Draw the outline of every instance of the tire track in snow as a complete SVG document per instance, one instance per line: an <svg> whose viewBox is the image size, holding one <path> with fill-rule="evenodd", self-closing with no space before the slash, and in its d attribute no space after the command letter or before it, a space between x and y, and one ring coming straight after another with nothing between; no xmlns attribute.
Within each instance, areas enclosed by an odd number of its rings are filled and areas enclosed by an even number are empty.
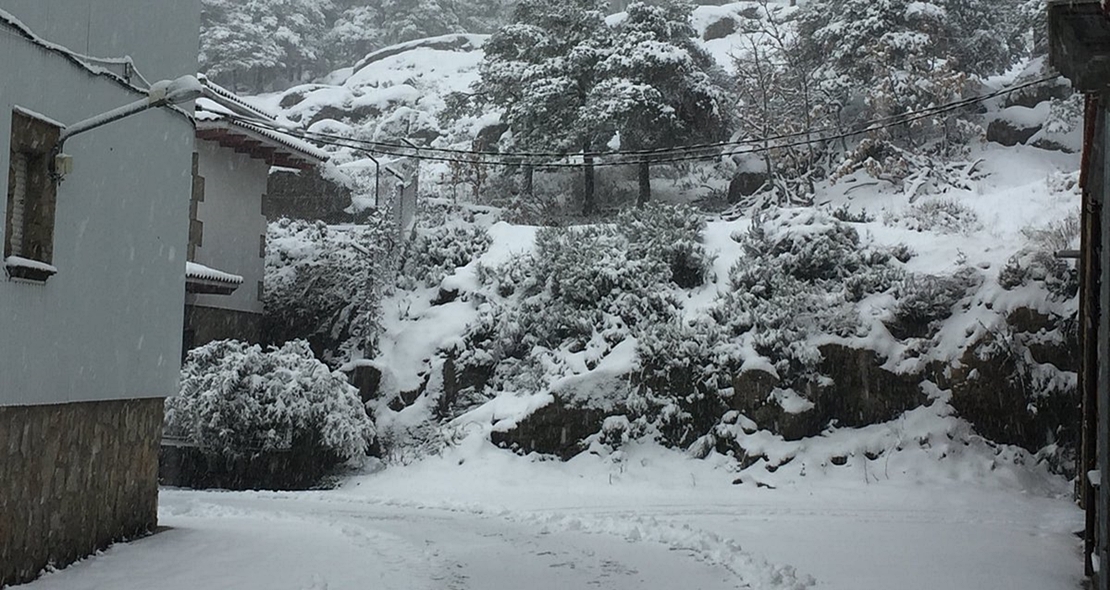
<svg viewBox="0 0 1110 590"><path fill-rule="evenodd" d="M534 528L540 536L555 533L579 533L617 538L632 544L642 543L660 545L705 565L720 567L736 577L735 587L757 590L804 590L814 585L815 581L811 576L797 572L793 566L772 564L764 559L744 551L739 543L711 532L693 528L686 524L677 525L649 516L637 516L630 513L609 515L572 514L558 511L524 512L447 502L430 504L407 500L370 498L332 492L283 493L279 492L254 492L241 497L275 501L305 500L324 505L358 505L400 509L431 513L440 512L502 520ZM332 511L337 514L341 512L351 518L358 518L360 511Z"/></svg>

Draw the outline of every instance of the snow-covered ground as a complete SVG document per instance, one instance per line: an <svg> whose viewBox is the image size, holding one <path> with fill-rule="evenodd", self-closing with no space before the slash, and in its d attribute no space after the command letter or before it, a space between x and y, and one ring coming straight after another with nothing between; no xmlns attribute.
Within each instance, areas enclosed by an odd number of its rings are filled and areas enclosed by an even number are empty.
<svg viewBox="0 0 1110 590"><path fill-rule="evenodd" d="M830 467L823 476L770 489L732 482L733 475L721 465L650 446L631 446L620 462L585 454L567 463L534 460L497 449L479 437L471 437L439 458L351 477L335 490L303 493L162 491L160 517L164 530L154 536L118 546L27 585L28 590L141 589L195 590L208 588L330 590L353 588L550 589L577 588L819 588L852 590L1075 589L1083 572L1077 536L1083 516L1066 497L1066 483L1048 478L1031 492L1003 478L960 481L937 471L907 475L889 472L866 480L858 469Z"/></svg>

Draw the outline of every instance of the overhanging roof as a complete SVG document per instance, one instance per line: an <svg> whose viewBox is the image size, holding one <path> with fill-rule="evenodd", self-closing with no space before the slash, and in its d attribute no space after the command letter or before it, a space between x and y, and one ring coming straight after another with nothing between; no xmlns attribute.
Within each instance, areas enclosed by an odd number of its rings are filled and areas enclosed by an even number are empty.
<svg viewBox="0 0 1110 590"><path fill-rule="evenodd" d="M230 295L243 283L243 277L211 268L194 262L186 262L186 293Z"/></svg>
<svg viewBox="0 0 1110 590"><path fill-rule="evenodd" d="M257 107L201 76L203 96L196 101L195 121L198 139L214 141L223 146L265 161L271 165L301 169L310 169L329 158L329 154L311 144L286 133L273 129L280 126L275 116Z"/></svg>

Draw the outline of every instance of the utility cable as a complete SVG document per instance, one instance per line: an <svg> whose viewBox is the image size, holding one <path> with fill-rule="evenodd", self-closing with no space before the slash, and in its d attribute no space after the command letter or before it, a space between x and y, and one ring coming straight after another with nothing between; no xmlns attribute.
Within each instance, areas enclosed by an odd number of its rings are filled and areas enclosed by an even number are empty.
<svg viewBox="0 0 1110 590"><path fill-rule="evenodd" d="M531 166L539 168L581 168L586 164L577 162L536 162L535 158L605 158L592 164L596 167L623 166L646 163L653 164L713 159L721 157L762 152L842 139L902 125L960 109L1011 93L1057 80L1058 76L1049 76L989 93L936 106L872 120L855 129L831 135L823 135L838 128L832 126L740 141L719 142L660 149L577 153L537 152L488 152L447 148L423 147L367 140L302 130L293 130L276 125L272 122L232 115L227 118L242 120L319 144L369 151L380 154L439 162L504 166ZM793 138L805 138L799 141L783 143L770 143ZM747 149L725 150L719 148L747 146ZM710 149L712 153L696 153Z"/></svg>

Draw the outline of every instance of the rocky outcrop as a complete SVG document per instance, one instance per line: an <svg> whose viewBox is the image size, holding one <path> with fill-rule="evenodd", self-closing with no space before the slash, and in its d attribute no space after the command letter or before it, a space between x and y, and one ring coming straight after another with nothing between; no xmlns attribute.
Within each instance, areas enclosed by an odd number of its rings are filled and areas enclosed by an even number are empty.
<svg viewBox="0 0 1110 590"><path fill-rule="evenodd" d="M1002 119L997 119L989 123L987 128L986 137L987 141L993 142L1006 146L1013 146L1021 144L1026 144L1037 132L1041 130L1041 125L1027 126L1019 125L1013 122Z"/></svg>
<svg viewBox="0 0 1110 590"><path fill-rule="evenodd" d="M612 413L602 409L579 407L569 404L565 400L555 399L550 403L536 410L510 430L491 432L491 440L494 444L524 454L535 452L543 454L555 455L564 460L568 460L584 449L582 441L588 437L600 431L605 418Z"/></svg>
<svg viewBox="0 0 1110 590"><path fill-rule="evenodd" d="M957 366L936 375L939 387L952 391L951 404L959 414L973 425L978 433L995 442L1014 444L1033 451L1053 442L1068 447L1076 443L1079 420L1079 399L1075 381L1079 359L1077 337L1065 318L1053 317L1028 308L1020 308L1009 314L1006 331L988 334L965 352Z"/></svg>
<svg viewBox="0 0 1110 590"><path fill-rule="evenodd" d="M927 398L920 388L923 376L915 374L899 374L883 368L885 361L876 351L834 344L828 344L820 347L822 358L819 368L820 372L832 380L827 384L813 384L811 398L815 404L815 410L825 423L835 420L839 426L855 427L884 422L893 419L905 411L925 403Z"/></svg>
<svg viewBox="0 0 1110 590"><path fill-rule="evenodd" d="M703 35L703 41L709 41L724 38L734 33L738 28L738 23L732 16L724 16L719 19L711 23L707 26Z"/></svg>
<svg viewBox="0 0 1110 590"><path fill-rule="evenodd" d="M746 197L753 195L761 189L767 182L767 175L762 172L739 172L730 181L727 194L728 202L732 204L738 203Z"/></svg>
<svg viewBox="0 0 1110 590"><path fill-rule="evenodd" d="M269 174L266 197L264 203L265 215L270 222L283 217L311 220L320 220L330 223L351 222L351 215L345 211L351 206L351 189L325 178L316 170L300 171L274 170Z"/></svg>

